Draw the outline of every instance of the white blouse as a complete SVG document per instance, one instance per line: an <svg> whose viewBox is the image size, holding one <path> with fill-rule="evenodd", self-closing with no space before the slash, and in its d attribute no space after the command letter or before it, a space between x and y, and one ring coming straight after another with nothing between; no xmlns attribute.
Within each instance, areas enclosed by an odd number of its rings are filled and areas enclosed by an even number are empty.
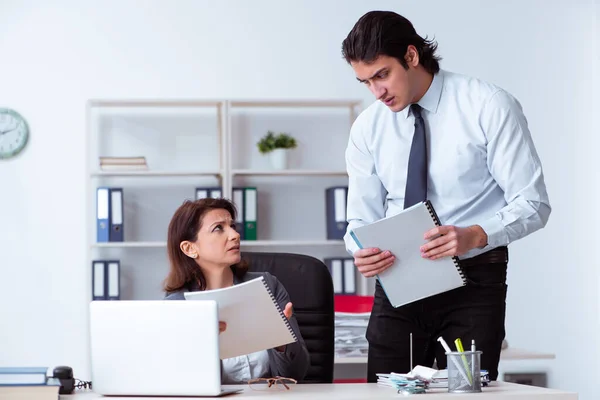
<svg viewBox="0 0 600 400"><path fill-rule="evenodd" d="M269 372L269 358L267 350L261 351L242 356L234 357L222 360L223 371L222 372L222 384L234 384L245 383L251 379L253 379L267 376Z"/></svg>

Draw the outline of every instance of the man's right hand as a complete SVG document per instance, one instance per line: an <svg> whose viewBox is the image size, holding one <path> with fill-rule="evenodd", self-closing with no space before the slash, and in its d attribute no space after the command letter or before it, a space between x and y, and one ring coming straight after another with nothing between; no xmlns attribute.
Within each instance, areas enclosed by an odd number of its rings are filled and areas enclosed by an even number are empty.
<svg viewBox="0 0 600 400"><path fill-rule="evenodd" d="M382 272L391 266L395 260L395 257L388 251L382 251L377 248L358 249L354 254L354 262L361 274L366 277L372 277Z"/></svg>

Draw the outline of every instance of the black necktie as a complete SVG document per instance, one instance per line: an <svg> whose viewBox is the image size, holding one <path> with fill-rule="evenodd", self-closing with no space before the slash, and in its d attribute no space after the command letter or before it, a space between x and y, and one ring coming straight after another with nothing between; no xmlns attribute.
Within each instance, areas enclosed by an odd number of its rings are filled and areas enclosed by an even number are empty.
<svg viewBox="0 0 600 400"><path fill-rule="evenodd" d="M406 208L427 199L427 151L425 129L424 122L421 113L421 108L417 103L410 106L415 119L415 128L409 157L404 206Z"/></svg>

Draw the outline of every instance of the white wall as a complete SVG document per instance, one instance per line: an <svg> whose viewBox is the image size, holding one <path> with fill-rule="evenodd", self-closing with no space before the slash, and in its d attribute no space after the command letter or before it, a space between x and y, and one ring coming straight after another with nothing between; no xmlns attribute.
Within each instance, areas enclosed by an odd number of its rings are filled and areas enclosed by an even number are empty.
<svg viewBox="0 0 600 400"><path fill-rule="evenodd" d="M27 118L32 130L31 143L18 159L0 162L0 319L0 365L72 365L80 378L90 376L85 331L88 287L85 253L85 168L84 157L85 101L90 98L218 98L223 97L274 98L362 97L367 104L372 100L366 89L356 82L350 68L341 60L341 42L356 20L369 9L393 9L410 18L419 32L437 38L444 68L481 77L505 87L519 98L525 109L544 166L553 211L547 228L511 246L506 339L514 346L556 353L558 359L541 364L550 371L550 386L579 391L582 399L593 399L592 386L586 378L600 373L596 360L600 354L598 280L596 251L599 194L595 184L596 165L591 162L598 144L592 82L598 75L590 56L597 46L594 16L599 4L590 1L456 1L452 2L364 1L328 2L226 1L128 2L111 0L93 4L76 1L55 1L53 6L41 1L3 0L0 4L0 105L17 109ZM590 372L577 375L576 365Z"/></svg>

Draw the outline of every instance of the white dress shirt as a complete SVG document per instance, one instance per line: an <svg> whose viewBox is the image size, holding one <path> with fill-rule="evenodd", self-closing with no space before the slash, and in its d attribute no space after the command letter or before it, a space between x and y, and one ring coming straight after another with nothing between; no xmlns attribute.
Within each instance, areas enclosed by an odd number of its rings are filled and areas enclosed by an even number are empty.
<svg viewBox="0 0 600 400"><path fill-rule="evenodd" d="M252 379L263 377L267 376L269 371L269 358L267 350L261 351L241 356L224 359L222 361L223 368L222 377L222 384L236 384L245 383Z"/></svg>
<svg viewBox="0 0 600 400"><path fill-rule="evenodd" d="M453 225L461 227L479 224L489 237L486 248L472 250L459 258L469 258L499 246L506 245L545 226L551 211L540 160L535 149L520 103L511 95L499 87L477 79L442 70L435 77L426 93L419 101L425 123L428 152L428 196L443 225ZM396 114L380 101L376 101L358 116L352 127L346 153L346 159L349 182L347 206L348 231L344 238L348 253L353 254L358 248L348 233L351 229L400 212L403 208L408 161L414 128L414 117L407 107Z"/></svg>

